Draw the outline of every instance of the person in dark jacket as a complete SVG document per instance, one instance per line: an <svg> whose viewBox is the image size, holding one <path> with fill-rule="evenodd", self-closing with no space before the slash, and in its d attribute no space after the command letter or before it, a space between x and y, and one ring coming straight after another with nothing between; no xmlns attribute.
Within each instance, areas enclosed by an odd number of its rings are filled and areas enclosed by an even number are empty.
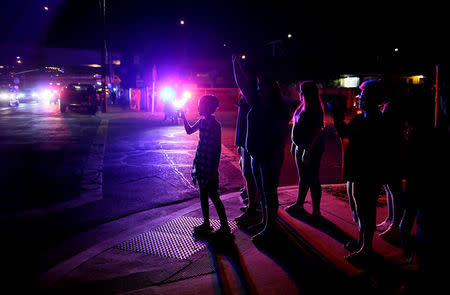
<svg viewBox="0 0 450 295"><path fill-rule="evenodd" d="M279 183L279 178L284 157L284 147L288 138L290 114L287 106L283 101L278 83L274 79L267 76L259 75L257 76L243 70L242 66L236 56L233 56L233 65L236 82L251 108L247 116L247 130L246 147L251 157L252 169L256 185L261 197L261 203L263 212L262 221L252 229L259 232L251 238L256 243L261 242L272 236L279 205L277 190Z"/></svg>
<svg viewBox="0 0 450 295"><path fill-rule="evenodd" d="M354 117L348 124L344 122L344 114L338 114L332 110L335 126L339 136L348 139L348 144L344 154L344 166L343 175L347 183L350 204L355 209L353 213L354 219L358 226L359 238L358 242L350 242L344 246L352 253L346 257L349 261L357 263L366 259L372 254L372 247L373 237L376 226L376 203L381 187L387 180L384 172L387 152L386 137L388 133L378 105L382 101L383 90L381 81L370 80L365 82L360 86L359 107L363 112Z"/></svg>

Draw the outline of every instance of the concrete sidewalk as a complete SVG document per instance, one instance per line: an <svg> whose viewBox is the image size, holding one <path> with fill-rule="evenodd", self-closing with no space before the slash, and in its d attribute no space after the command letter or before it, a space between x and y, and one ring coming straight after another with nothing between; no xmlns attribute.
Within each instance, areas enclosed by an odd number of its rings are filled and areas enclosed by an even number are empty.
<svg viewBox="0 0 450 295"><path fill-rule="evenodd" d="M406 284L415 277L416 264L407 264L399 247L381 239L375 234L374 244L377 262L371 265L353 266L343 258L349 253L342 247L347 241L357 238L357 229L352 219L345 195L345 185L323 185L322 207L322 218L291 216L284 209L297 199L297 187L279 187L280 207L278 221L280 229L273 244L256 246L252 243L250 234L236 227L233 219L240 215L241 199L237 192L222 196L230 224L234 231L235 241L208 244L196 241L191 237L192 226L201 223L200 201L196 199L186 204L179 204L164 208L159 212L144 212L104 226L97 234L84 233L70 242L88 237L104 235L114 227L122 227L121 233L101 240L93 246L54 267L39 277L34 287L44 294L306 294L332 291L359 292L363 290L377 293L403 294ZM378 222L386 216L386 206L381 198L378 208ZM211 206L210 214L215 228L219 226L215 209ZM310 199L308 195L305 209L311 213Z"/></svg>

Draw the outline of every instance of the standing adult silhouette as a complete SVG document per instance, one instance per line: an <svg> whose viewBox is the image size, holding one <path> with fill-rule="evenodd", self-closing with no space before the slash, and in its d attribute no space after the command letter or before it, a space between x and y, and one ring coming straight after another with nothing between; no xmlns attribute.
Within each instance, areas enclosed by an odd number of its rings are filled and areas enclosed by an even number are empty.
<svg viewBox="0 0 450 295"><path fill-rule="evenodd" d="M311 81L305 81L300 84L299 88L300 104L294 114L294 124L291 137L292 143L295 147L295 155L299 178L298 197L296 203L290 206L286 211L290 213L305 211L303 205L308 192L310 189L313 208L313 216L320 216L321 186L319 179L319 171L321 158L324 151L324 141L322 135L322 130L324 126L324 116L323 105L319 95L318 87Z"/></svg>
<svg viewBox="0 0 450 295"><path fill-rule="evenodd" d="M334 123L339 136L348 138L348 144L344 154L344 166L343 175L347 183L350 203L354 203L354 218L358 225L359 239L356 243L349 242L345 247L352 253L345 258L353 262L358 262L369 257L372 252L373 237L376 225L376 203L381 186L387 181L384 172L388 146L386 144L387 129L382 118L378 105L382 100L384 92L381 81L370 80L365 82L360 86L361 92L359 96L359 107L363 112L357 115L347 124L342 113L338 113L332 108Z"/></svg>
<svg viewBox="0 0 450 295"><path fill-rule="evenodd" d="M257 188L260 193L263 212L262 221L256 226L255 230L260 232L252 237L254 243L259 243L270 237L273 232L275 220L279 206L277 190L279 182L279 178L284 157L284 148L289 131L289 122L290 118L289 111L282 98L279 86L275 80L269 76L260 74L256 75L248 71L244 71L241 62L233 55L233 65L236 82L251 108L247 116L247 130L246 147L251 157L252 169L253 174Z"/></svg>

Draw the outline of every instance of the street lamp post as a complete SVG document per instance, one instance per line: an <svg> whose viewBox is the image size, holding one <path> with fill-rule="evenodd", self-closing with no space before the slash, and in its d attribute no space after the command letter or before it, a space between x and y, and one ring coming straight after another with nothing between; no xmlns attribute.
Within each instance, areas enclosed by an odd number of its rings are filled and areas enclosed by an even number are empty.
<svg viewBox="0 0 450 295"><path fill-rule="evenodd" d="M277 44L279 46L281 46L282 42L282 40L275 40L273 41L272 41L266 44L267 45L271 45L272 47L272 56L277 56L277 51L276 53L277 49L276 51Z"/></svg>

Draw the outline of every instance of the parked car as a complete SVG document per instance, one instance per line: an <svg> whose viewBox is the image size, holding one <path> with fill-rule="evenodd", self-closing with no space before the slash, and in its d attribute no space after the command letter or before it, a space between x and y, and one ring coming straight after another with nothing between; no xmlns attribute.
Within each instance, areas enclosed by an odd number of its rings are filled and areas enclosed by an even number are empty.
<svg viewBox="0 0 450 295"><path fill-rule="evenodd" d="M60 95L60 110L62 113L66 112L67 108L74 109L86 109L89 113L94 114L96 113L99 104L95 90L93 86L89 84L72 83L65 87L62 91Z"/></svg>
<svg viewBox="0 0 450 295"><path fill-rule="evenodd" d="M0 88L0 106L19 106L19 100L18 100L16 92L12 90L9 86L5 86L1 85Z"/></svg>

